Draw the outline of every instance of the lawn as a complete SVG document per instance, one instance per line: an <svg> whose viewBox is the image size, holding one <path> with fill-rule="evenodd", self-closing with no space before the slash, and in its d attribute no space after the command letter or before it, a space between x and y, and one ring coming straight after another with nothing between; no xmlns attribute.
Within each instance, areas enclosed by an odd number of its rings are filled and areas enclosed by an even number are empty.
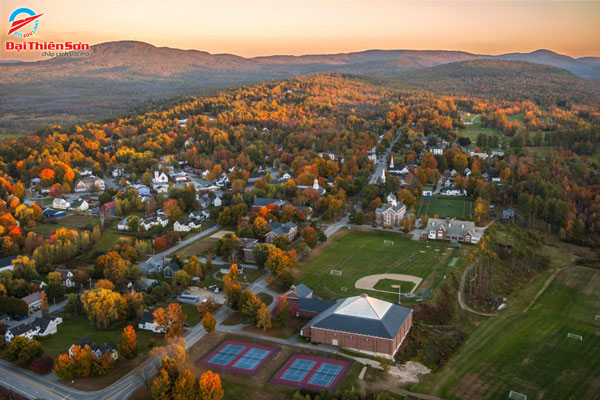
<svg viewBox="0 0 600 400"><path fill-rule="evenodd" d="M41 342L46 353L54 357L66 352L71 345L83 338L87 337L95 343L100 344L111 341L117 346L119 342L122 329L102 331L95 330L91 328L88 320L85 316L79 316L64 321L58 328L59 332L50 338L46 339ZM149 350L148 343L151 338L155 338L159 342L163 336L148 331L136 329L137 336L139 347L139 354L146 354Z"/></svg>
<svg viewBox="0 0 600 400"><path fill-rule="evenodd" d="M447 243L414 241L400 234L380 231L361 231L353 230L331 238L333 242L324 248L317 249L317 254L298 267L299 271L297 282L301 282L313 289L316 295L328 300L361 294L363 290L355 288L355 283L358 279L369 275L387 273L398 273L411 275L424 278L416 293L421 294L424 290L433 288L442 279L447 261L454 251L447 250ZM391 301L397 301L397 294L369 291L369 295ZM342 276L329 275L331 270L342 270ZM385 240L395 242L392 246L384 246Z"/></svg>
<svg viewBox="0 0 600 400"><path fill-rule="evenodd" d="M94 226L99 224L99 219L93 217L81 215L67 215L69 216L62 217L57 219L57 223L66 227L76 229L84 229L91 230Z"/></svg>
<svg viewBox="0 0 600 400"><path fill-rule="evenodd" d="M438 373L428 377L414 389L450 398L468 398L507 399L511 390L525 394L530 399L600 399L600 359L597 354L600 347L600 321L595 321L595 316L600 313L600 294L597 289L600 284L600 271L579 267L571 267L560 273L527 313L519 312L506 314L486 320L465 343L453 359ZM582 341L567 338L568 332L584 336Z"/></svg>
<svg viewBox="0 0 600 400"><path fill-rule="evenodd" d="M497 136L501 138L504 137L503 133L499 130L494 128L486 127L481 126L481 115L476 115L473 119L473 125L469 125L464 129L459 131L459 136L464 137L468 137L474 146L477 140L477 136L482 133L484 134Z"/></svg>
<svg viewBox="0 0 600 400"><path fill-rule="evenodd" d="M432 199L421 199L417 207L417 217L421 217L423 215L427 215L432 218L436 215L440 218L450 217L451 218L468 218L472 215L473 203L472 201L464 198L436 198Z"/></svg>

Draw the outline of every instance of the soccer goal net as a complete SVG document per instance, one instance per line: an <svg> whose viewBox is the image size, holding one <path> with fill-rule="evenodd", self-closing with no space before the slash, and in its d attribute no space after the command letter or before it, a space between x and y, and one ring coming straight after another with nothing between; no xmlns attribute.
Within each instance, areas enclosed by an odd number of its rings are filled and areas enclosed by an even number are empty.
<svg viewBox="0 0 600 400"><path fill-rule="evenodd" d="M573 339L581 341L583 340L583 337L580 335L575 334L571 333L568 333L567 337L570 339Z"/></svg>
<svg viewBox="0 0 600 400"><path fill-rule="evenodd" d="M521 393L513 391L510 391L509 395L509 399L516 400L527 400L527 396Z"/></svg>
<svg viewBox="0 0 600 400"><path fill-rule="evenodd" d="M394 245L394 241L388 240L384 240L384 246L392 246Z"/></svg>
<svg viewBox="0 0 600 400"><path fill-rule="evenodd" d="M600 320L600 315L596 315L595 320L598 321Z"/></svg>
<svg viewBox="0 0 600 400"><path fill-rule="evenodd" d="M342 292L347 292L347 287L341 287L340 290Z"/></svg>
<svg viewBox="0 0 600 400"><path fill-rule="evenodd" d="M330 275L337 276L342 276L342 271L340 270L336 270L332 269L331 271L330 269Z"/></svg>

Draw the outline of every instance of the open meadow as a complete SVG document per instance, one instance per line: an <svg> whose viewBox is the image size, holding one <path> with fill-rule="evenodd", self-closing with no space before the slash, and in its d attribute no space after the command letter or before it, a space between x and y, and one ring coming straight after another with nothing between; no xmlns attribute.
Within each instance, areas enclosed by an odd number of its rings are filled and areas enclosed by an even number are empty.
<svg viewBox="0 0 600 400"><path fill-rule="evenodd" d="M596 320L596 315L600 314L600 271L582 267L569 267L560 272L527 312L513 312L486 320L463 345L459 351L439 373L431 375L414 389L436 394L449 399L466 398L507 399L511 390L527 395L527 399L600 399L600 360L598 353L600 346L600 320ZM582 336L583 340L568 338L568 332Z"/></svg>
<svg viewBox="0 0 600 400"><path fill-rule="evenodd" d="M358 231L354 230L333 238L333 242L320 249L317 254L299 266L299 275L297 281L305 284L313 290L317 296L327 299L333 299L361 294L366 290L354 288L356 281L364 277L377 274L404 274L424 279L414 292L418 296L428 289L434 288L443 278L448 262L459 252L444 242L426 242L414 241L400 234L381 231ZM385 280L374 288L379 289L389 283L390 288L385 291L370 290L366 292L371 296L391 301L398 301L398 295L389 280ZM341 271L341 276L331 274L331 270ZM412 289L412 285L404 282L407 291Z"/></svg>

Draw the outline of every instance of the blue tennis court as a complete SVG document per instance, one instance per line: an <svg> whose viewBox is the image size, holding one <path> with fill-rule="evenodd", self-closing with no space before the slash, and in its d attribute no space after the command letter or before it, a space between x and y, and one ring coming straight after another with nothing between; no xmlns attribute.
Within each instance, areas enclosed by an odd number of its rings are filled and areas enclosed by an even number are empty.
<svg viewBox="0 0 600 400"><path fill-rule="evenodd" d="M285 385L297 388L302 388L316 391L320 391L325 388L332 390L338 385L344 376L351 364L350 362L337 359L328 358L305 354L296 354L289 359L280 369L271 380L273 383Z"/></svg>
<svg viewBox="0 0 600 400"><path fill-rule="evenodd" d="M275 347L254 343L245 342L237 340L227 340L215 349L202 360L200 362L207 367L251 376L255 374L279 349Z"/></svg>
<svg viewBox="0 0 600 400"><path fill-rule="evenodd" d="M211 363L221 365L227 365L239 354L245 349L245 347L236 345L229 344L224 347L215 355L208 361Z"/></svg>
<svg viewBox="0 0 600 400"><path fill-rule="evenodd" d="M250 370L253 370L264 358L268 356L272 351L263 349L256 348L252 348L249 350L233 364L233 367Z"/></svg>
<svg viewBox="0 0 600 400"><path fill-rule="evenodd" d="M333 381L338 375L342 368L342 366L333 364L323 363L319 368L312 376L307 383L311 384L325 387L329 387Z"/></svg>
<svg viewBox="0 0 600 400"><path fill-rule="evenodd" d="M296 359L288 368L285 372L281 377L281 379L297 382L303 381L306 376L314 366L316 363L315 361L303 359Z"/></svg>

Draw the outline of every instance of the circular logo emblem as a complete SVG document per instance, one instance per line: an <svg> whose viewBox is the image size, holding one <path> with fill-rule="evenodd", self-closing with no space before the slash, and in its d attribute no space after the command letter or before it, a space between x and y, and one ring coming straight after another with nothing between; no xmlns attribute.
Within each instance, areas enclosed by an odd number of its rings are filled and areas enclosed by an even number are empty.
<svg viewBox="0 0 600 400"><path fill-rule="evenodd" d="M38 28L39 24L38 18L44 14L37 14L32 10L28 8L19 8L12 13L9 18L10 28L8 34L9 35L13 34L20 38L27 38L35 34Z"/></svg>

